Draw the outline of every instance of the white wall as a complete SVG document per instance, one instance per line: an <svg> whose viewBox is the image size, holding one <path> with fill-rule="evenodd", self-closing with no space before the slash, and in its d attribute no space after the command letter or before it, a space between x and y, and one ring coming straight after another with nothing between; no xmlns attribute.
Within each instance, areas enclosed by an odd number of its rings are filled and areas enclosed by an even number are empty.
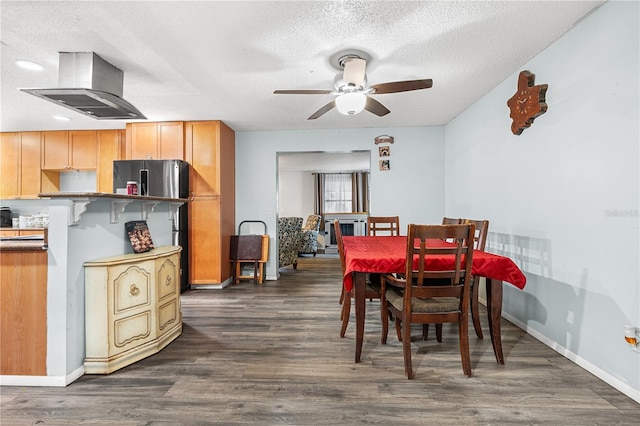
<svg viewBox="0 0 640 426"><path fill-rule="evenodd" d="M623 325L640 326L639 259L639 196L640 192L639 155L639 4L635 2L608 2L446 126L445 140L446 215L469 216L491 220L489 243L514 259L527 275L527 285L523 292L505 284L504 310L508 317L537 337L640 402L640 354L632 351L624 340ZM548 110L519 136L512 135L506 101L515 93L518 73L526 69L536 74L536 84L548 84L547 98Z"/></svg>
<svg viewBox="0 0 640 426"><path fill-rule="evenodd" d="M294 171L288 172L280 171L278 178L278 191L279 197L278 214L282 217L301 217L306 221L307 216L314 213L314 178L311 172Z"/></svg>
<svg viewBox="0 0 640 426"><path fill-rule="evenodd" d="M336 130L245 132L236 132L236 223L246 220L261 220L266 222L271 237L269 258L266 275L269 280L277 277L276 214L278 210L277 189L277 152L327 151L340 152L359 150L371 150L371 215L400 215L402 228L412 222L439 222L444 212L444 145L444 126L431 127L379 128ZM378 168L378 150L373 139L382 133L396 137L390 155L391 170L382 172ZM404 190L410 185L415 187L410 191Z"/></svg>

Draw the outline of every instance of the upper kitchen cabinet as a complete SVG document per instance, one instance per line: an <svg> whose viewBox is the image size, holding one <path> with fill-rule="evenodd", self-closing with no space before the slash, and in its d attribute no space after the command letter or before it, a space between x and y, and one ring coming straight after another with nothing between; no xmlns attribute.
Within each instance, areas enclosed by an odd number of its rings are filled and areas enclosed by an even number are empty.
<svg viewBox="0 0 640 426"><path fill-rule="evenodd" d="M185 137L186 161L191 165L190 184L191 196L199 197L204 196L235 194L235 132L224 123L220 121L197 121L185 123Z"/></svg>
<svg viewBox="0 0 640 426"><path fill-rule="evenodd" d="M184 122L141 122L139 123L128 123L126 126L126 159L175 159L184 160L185 155L184 132Z"/></svg>
<svg viewBox="0 0 640 426"><path fill-rule="evenodd" d="M4 199L11 198L35 198L41 191L40 159L41 155L41 132L10 132L8 133L0 133L0 173L0 198Z"/></svg>
<svg viewBox="0 0 640 426"><path fill-rule="evenodd" d="M125 158L125 130L97 130L98 146L98 163L96 175L96 184L98 192L113 193L113 161L117 160L121 160Z"/></svg>
<svg viewBox="0 0 640 426"><path fill-rule="evenodd" d="M97 167L97 132L94 130L82 130L78 131L52 131L42 132L42 170L48 170L57 171L73 169L74 170L95 170Z"/></svg>

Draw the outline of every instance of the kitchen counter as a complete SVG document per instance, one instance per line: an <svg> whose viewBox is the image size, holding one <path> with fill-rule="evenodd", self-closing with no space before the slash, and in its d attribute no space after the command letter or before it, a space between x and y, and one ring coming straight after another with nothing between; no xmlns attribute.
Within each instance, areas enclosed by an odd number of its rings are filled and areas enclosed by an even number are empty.
<svg viewBox="0 0 640 426"><path fill-rule="evenodd" d="M7 284L6 289L22 290L27 284L31 285L28 297L22 298L22 293L16 293L13 299L4 297L10 295L3 286L2 307L4 328L6 314L12 316L6 322L7 326L18 324L23 317L24 306L30 306L29 318L36 315L41 318L36 329L25 338L3 329L0 337L11 337L10 342L2 341L1 356L17 360L28 359L24 354L32 354L39 357L32 362L36 367L17 365L0 370L0 385L5 386L66 386L84 374L85 346L85 285L84 262L115 256L132 254L133 250L126 231L126 222L146 220L155 247L172 246L174 238L172 220L177 209L189 200L182 199L134 196L118 194L90 192L42 193L37 200L9 200L4 203L13 210L30 214L45 210L49 217L47 232L47 249L43 250L45 240L11 239L0 241L2 261L0 269L3 275L2 284ZM2 228L1 237L27 237L31 234L44 234L44 228ZM35 275L4 279L5 274L14 273ZM33 300L33 293L38 295L38 304L33 306L24 301ZM29 347L28 342L37 342L38 348ZM1 368L6 364L0 359ZM13 265L23 265L19 269Z"/></svg>
<svg viewBox="0 0 640 426"><path fill-rule="evenodd" d="M48 230L45 228L3 228L4 233L15 233L15 235L9 236L4 236L0 237L0 251L5 252L43 251L48 249ZM42 232L37 234L33 232Z"/></svg>
<svg viewBox="0 0 640 426"><path fill-rule="evenodd" d="M180 198L174 198L151 196L145 196L97 192L59 192L55 193L42 193L38 194L38 197L43 198L63 198L67 199L82 198L104 198L137 201L165 201L188 202L188 199Z"/></svg>

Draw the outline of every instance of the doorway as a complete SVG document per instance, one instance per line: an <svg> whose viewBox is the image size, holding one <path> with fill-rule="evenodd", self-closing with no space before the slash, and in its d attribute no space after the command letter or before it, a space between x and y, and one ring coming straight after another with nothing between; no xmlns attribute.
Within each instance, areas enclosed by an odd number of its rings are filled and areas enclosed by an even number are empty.
<svg viewBox="0 0 640 426"><path fill-rule="evenodd" d="M370 172L371 150L361 150L359 151L337 152L285 152L277 153L277 217L284 217L293 216L306 218L315 212L314 173L335 173ZM322 227L318 241L318 248L324 250L325 235Z"/></svg>

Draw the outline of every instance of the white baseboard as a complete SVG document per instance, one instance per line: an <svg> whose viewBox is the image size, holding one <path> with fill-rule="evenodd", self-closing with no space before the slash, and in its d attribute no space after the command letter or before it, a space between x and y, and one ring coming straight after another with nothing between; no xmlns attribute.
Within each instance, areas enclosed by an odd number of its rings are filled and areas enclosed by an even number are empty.
<svg viewBox="0 0 640 426"><path fill-rule="evenodd" d="M515 325L523 330L528 334L540 341L555 351L578 365L632 399L640 404L640 390L632 387L569 350L550 339L538 331L529 327L514 317L508 314L503 312L503 317Z"/></svg>
<svg viewBox="0 0 640 426"><path fill-rule="evenodd" d="M5 386L28 386L51 387L65 387L76 380L84 374L84 366L81 367L65 376L26 376L4 375L0 376L0 385Z"/></svg>

